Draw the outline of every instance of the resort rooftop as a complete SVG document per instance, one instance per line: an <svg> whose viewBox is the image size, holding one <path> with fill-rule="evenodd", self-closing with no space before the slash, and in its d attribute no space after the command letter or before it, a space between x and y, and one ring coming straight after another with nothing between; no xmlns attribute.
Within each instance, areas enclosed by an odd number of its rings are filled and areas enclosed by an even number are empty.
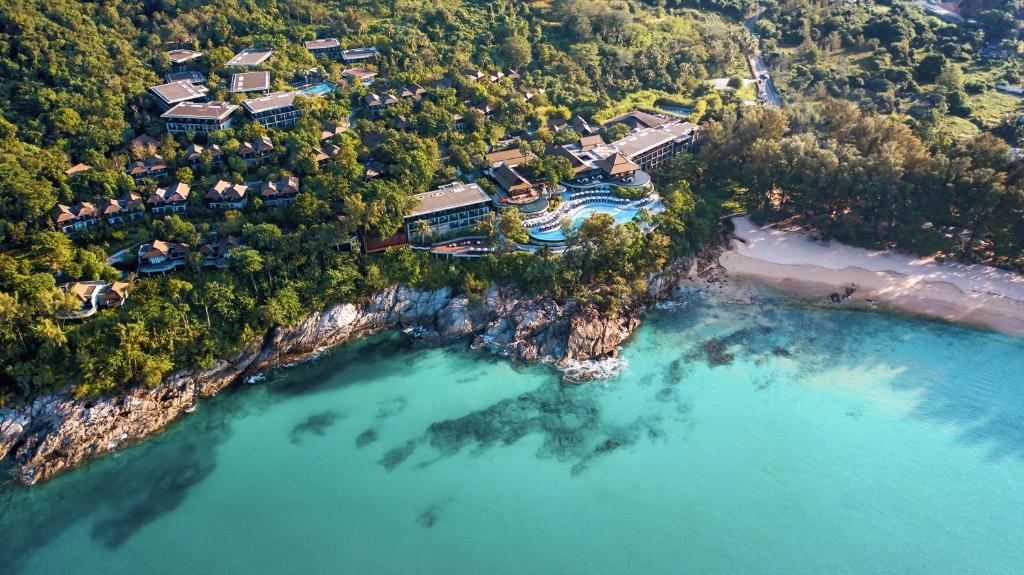
<svg viewBox="0 0 1024 575"><path fill-rule="evenodd" d="M614 149L628 157L633 157L677 139L682 138L698 130L698 126L690 122L666 123L654 128L644 128L628 135L610 145Z"/></svg>
<svg viewBox="0 0 1024 575"><path fill-rule="evenodd" d="M197 59L204 53L186 49L175 49L165 52L172 64L182 64L189 61Z"/></svg>
<svg viewBox="0 0 1024 575"><path fill-rule="evenodd" d="M432 191L412 196L419 202L407 218L412 218L445 210L481 203L486 203L491 201L490 197L475 183L468 183L454 182Z"/></svg>
<svg viewBox="0 0 1024 575"><path fill-rule="evenodd" d="M257 91L265 91L269 89L270 83L270 73L266 71L258 71L254 72L234 73L231 78L231 83L229 91L232 93L239 93Z"/></svg>
<svg viewBox="0 0 1024 575"><path fill-rule="evenodd" d="M264 49L248 48L240 52L227 62L225 66L256 66L263 63L273 55L273 51Z"/></svg>
<svg viewBox="0 0 1024 575"><path fill-rule="evenodd" d="M198 84L206 82L206 77L201 72L195 71L181 71L179 72L172 72L165 75L166 82L187 81L196 84Z"/></svg>
<svg viewBox="0 0 1024 575"><path fill-rule="evenodd" d="M301 92L289 91L278 92L259 98L246 100L242 103L248 111L253 114L285 107L292 106L295 98Z"/></svg>
<svg viewBox="0 0 1024 575"><path fill-rule="evenodd" d="M166 118L170 117L179 118L222 120L238 109L238 106L225 102L216 102L200 103L184 102L176 105L160 116Z"/></svg>
<svg viewBox="0 0 1024 575"><path fill-rule="evenodd" d="M323 39L316 39L304 42L305 48L309 50L326 49L340 47L340 43L338 38L325 38Z"/></svg>
<svg viewBox="0 0 1024 575"><path fill-rule="evenodd" d="M151 87L150 90L168 105L204 97L209 90L204 86L195 84L185 80L181 80Z"/></svg>

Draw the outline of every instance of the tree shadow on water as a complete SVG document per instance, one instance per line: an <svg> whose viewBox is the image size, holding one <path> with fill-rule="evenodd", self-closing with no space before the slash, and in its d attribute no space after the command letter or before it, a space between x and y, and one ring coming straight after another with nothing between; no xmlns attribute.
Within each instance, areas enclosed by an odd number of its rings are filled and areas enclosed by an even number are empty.
<svg viewBox="0 0 1024 575"><path fill-rule="evenodd" d="M58 477L47 483L27 488L10 485L0 490L0 573L19 572L32 554L49 545L70 527L81 521L91 521L90 538L108 550L116 550L147 525L179 507L187 498L189 491L216 470L216 448L230 437L230 421L237 417L231 406L238 398L229 397L211 399L204 409L182 420L157 437L125 450L90 462L81 468Z"/></svg>

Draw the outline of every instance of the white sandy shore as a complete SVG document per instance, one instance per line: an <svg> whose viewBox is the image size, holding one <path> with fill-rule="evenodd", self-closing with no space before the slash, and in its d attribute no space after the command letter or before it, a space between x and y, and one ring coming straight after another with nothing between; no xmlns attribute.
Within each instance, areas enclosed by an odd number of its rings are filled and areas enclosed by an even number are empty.
<svg viewBox="0 0 1024 575"><path fill-rule="evenodd" d="M833 242L818 242L802 231L789 231L757 226L744 216L733 218L738 240L733 240L730 248L720 256L719 262L730 276L757 280L782 290L809 297L826 297L834 293L843 294L848 286L856 289L849 299L856 301L871 301L916 314L972 325L1024 337L1024 275L986 266L936 262L933 258L923 258L887 251L870 251Z"/></svg>

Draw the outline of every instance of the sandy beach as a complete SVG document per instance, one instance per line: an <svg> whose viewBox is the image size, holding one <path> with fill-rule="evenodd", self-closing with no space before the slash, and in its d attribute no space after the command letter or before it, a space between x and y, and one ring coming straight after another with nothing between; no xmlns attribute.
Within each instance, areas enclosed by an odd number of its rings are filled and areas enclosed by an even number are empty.
<svg viewBox="0 0 1024 575"><path fill-rule="evenodd" d="M735 238L718 260L730 277L754 279L790 293L810 298L826 298L833 294L845 294L848 288L854 290L847 300L891 307L902 311L988 329L1024 338L1024 275L986 266L939 262L933 259L886 251L872 251L832 242L815 241L807 233L757 226L745 217L735 217Z"/></svg>

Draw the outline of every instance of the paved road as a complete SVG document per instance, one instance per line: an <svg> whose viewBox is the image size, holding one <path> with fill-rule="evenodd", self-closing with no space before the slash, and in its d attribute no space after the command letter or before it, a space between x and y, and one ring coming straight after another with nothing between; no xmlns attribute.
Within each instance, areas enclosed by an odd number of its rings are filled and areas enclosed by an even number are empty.
<svg viewBox="0 0 1024 575"><path fill-rule="evenodd" d="M761 56L760 51L759 50L747 55L748 64L751 70L752 75L757 80L759 97L765 104L777 107L782 107L782 99L769 73L769 68ZM760 7L757 12L743 20L743 24L750 34L756 38L756 27L758 19L765 9Z"/></svg>

